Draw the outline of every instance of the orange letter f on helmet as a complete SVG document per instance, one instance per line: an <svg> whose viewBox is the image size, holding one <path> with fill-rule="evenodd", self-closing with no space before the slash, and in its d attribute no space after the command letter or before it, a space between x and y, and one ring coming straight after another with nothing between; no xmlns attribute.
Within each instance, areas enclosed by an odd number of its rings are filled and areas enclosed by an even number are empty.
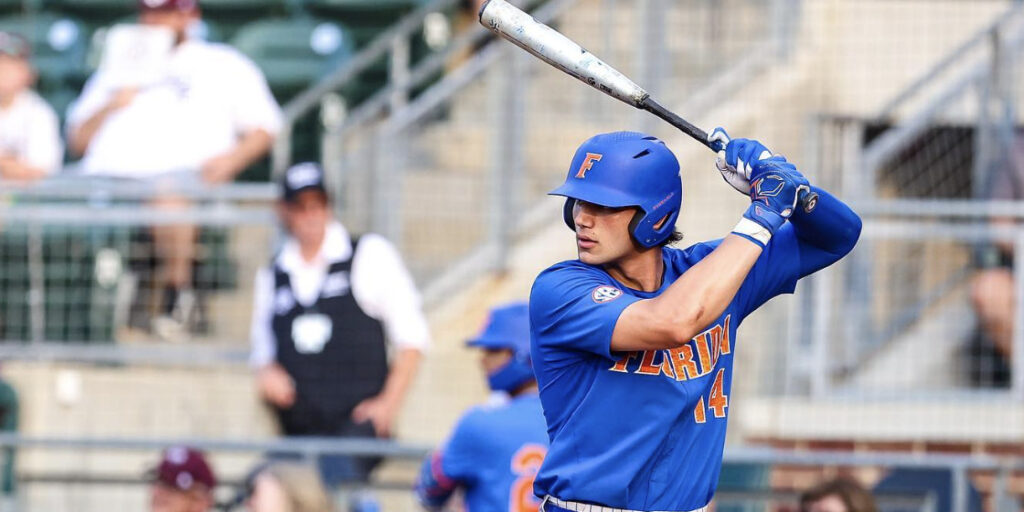
<svg viewBox="0 0 1024 512"><path fill-rule="evenodd" d="M585 158L580 167L575 177L581 179L585 178L586 172L592 168L594 163L600 161L603 156L602 154L592 153L587 153Z"/></svg>

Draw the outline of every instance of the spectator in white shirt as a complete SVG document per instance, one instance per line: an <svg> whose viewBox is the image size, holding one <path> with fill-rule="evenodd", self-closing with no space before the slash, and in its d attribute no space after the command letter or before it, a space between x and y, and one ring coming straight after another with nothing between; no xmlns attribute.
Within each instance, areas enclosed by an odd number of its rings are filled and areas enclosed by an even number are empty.
<svg viewBox="0 0 1024 512"><path fill-rule="evenodd" d="M201 19L197 0L139 0L140 24L172 30L175 44L168 58L166 72L141 84L127 85L123 73L99 71L89 79L79 99L69 108L68 131L70 152L81 156L84 174L142 179L172 176L214 185L232 181L238 174L267 153L282 124L281 113L261 72L250 60L231 47L188 38L190 28ZM194 304L191 289L197 227L188 225L166 225L153 228L155 251L164 268L158 278L166 286L163 303L164 325L172 318L171 329L162 329L159 323L153 326L160 335L179 337L190 313L182 310L182 304ZM188 203L179 198L163 197L155 205L166 208L181 208Z"/></svg>
<svg viewBox="0 0 1024 512"><path fill-rule="evenodd" d="M60 167L63 151L60 139L58 118L51 107L31 89L36 76L29 62L31 50L29 43L18 35L0 31L0 179L17 181L34 181L53 173Z"/></svg>
<svg viewBox="0 0 1024 512"><path fill-rule="evenodd" d="M321 169L318 165L304 162L286 171L279 213L290 235L270 266L256 276L251 338L252 344L251 364L256 369L259 393L276 410L284 434L294 436L390 437L399 410L430 337L415 285L393 244L375 233L353 238L332 215ZM332 485L347 480L366 480L376 461L325 457L320 461L325 482Z"/></svg>

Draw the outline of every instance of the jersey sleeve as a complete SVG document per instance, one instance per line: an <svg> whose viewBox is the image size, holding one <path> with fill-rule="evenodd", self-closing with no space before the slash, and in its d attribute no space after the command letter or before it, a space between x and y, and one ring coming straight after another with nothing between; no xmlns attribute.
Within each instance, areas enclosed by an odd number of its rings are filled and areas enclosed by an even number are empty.
<svg viewBox="0 0 1024 512"><path fill-rule="evenodd" d="M769 242L748 275L737 294L737 302L742 312L742 316L746 316L775 296L786 293L792 293L800 276L800 260L797 241L792 225L788 223L779 229Z"/></svg>
<svg viewBox="0 0 1024 512"><path fill-rule="evenodd" d="M422 464L419 477L415 485L415 493L420 504L427 510L440 510L445 504L457 488L457 483L446 476L441 469L441 452L435 451L428 455Z"/></svg>
<svg viewBox="0 0 1024 512"><path fill-rule="evenodd" d="M611 339L619 316L631 304L641 299L623 292L619 287L610 284L597 273L582 267L564 265L552 267L541 274L534 283L530 298L530 321L535 341L547 363L556 363L557 352L575 351L589 353L613 360L618 358L611 355Z"/></svg>
<svg viewBox="0 0 1024 512"><path fill-rule="evenodd" d="M418 499L423 506L429 509L440 509L458 487L471 485L476 481L480 468L486 467L486 461L482 458L487 456L487 450L480 445L488 436L494 433L479 425L479 409L473 409L464 415L458 423L453 434L442 448L430 454L423 463L415 489Z"/></svg>
<svg viewBox="0 0 1024 512"><path fill-rule="evenodd" d="M481 432L478 426L478 412L476 408L463 415L451 437L439 452L439 465L440 473L447 479L465 484L473 482L476 478L476 470L483 462L481 458L486 450L481 450L481 443L490 432Z"/></svg>

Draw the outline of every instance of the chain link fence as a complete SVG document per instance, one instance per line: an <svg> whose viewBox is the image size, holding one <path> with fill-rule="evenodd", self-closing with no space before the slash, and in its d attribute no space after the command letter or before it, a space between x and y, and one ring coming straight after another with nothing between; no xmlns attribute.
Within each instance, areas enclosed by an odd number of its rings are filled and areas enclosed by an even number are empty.
<svg viewBox="0 0 1024 512"><path fill-rule="evenodd" d="M800 285L796 296L776 299L743 325L729 431L734 442L770 444L801 453L821 450L927 452L1020 456L1022 416L1024 330L1011 322L1009 351L998 340L997 309L1024 319L1017 293L1024 281L1006 268L1023 252L1017 220L1023 217L1015 170L1021 88L1014 79L1021 51L1013 2L666 0L550 0L532 11L643 85L661 102L706 129L723 124L733 136L756 137L797 164L811 180L850 201L866 221L861 243L848 259ZM271 186L181 192L187 204L169 209L153 205L154 191L100 183L73 182L28 189L0 188L0 331L8 374L26 395L26 430L38 433L99 436L272 435L244 360L255 269L269 262L277 234ZM434 446L465 407L485 395L483 379L460 342L479 326L489 304L523 294L535 272L571 251L571 237L561 224L560 201L543 195L560 182L576 145L594 133L628 128L649 130L667 141L684 165L685 199L679 225L688 243L720 237L734 224L747 200L722 185L708 152L649 116L609 99L505 44L489 44L490 38L472 23L463 44L477 51L447 55L444 79L404 101L390 102L388 115L325 119L324 159L341 219L354 233L376 231L395 241L431 305L440 309L466 289L476 293L459 312L432 311L436 341L404 412L401 436ZM37 480L25 503L50 510L103 510L110 502L141 508L146 492L133 482L112 493L95 481L55 481L59 462L37 458L19 471ZM154 245L153 226L199 225L191 269L192 312L177 331L158 329L156 319L173 315L164 296L167 256ZM812 479L779 463L764 493L781 492L753 509L784 509ZM1003 267L1000 289L980 286L981 268ZM124 463L115 478L132 478L145 463L141 455ZM391 510L412 510L412 495L397 489ZM231 480L240 478L252 457L228 465ZM998 489L995 478L976 484L988 496ZM994 298L988 321L979 316L984 298ZM70 463L92 468L104 463L82 457ZM74 368L53 368L58 358L70 359ZM500 277L527 283L505 287Z"/></svg>
<svg viewBox="0 0 1024 512"><path fill-rule="evenodd" d="M152 343L202 339L209 343L246 345L252 296L251 286L254 269L270 263L277 223L271 206L277 192L271 185L239 185L233 190L199 190L176 192L173 186L144 183L118 183L100 179L55 179L37 187L4 191L0 238L0 339L13 343ZM187 256L187 282L177 285L182 294L168 297L168 268L181 250ZM170 250L156 238L158 230L183 226L188 229L184 244Z"/></svg>

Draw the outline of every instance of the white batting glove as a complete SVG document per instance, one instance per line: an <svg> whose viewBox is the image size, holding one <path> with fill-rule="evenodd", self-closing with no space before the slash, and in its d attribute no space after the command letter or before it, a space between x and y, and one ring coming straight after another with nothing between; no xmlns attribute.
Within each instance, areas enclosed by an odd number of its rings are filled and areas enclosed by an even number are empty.
<svg viewBox="0 0 1024 512"><path fill-rule="evenodd" d="M750 191L750 185L749 180L752 167L760 160L772 157L772 153L762 144L756 140L744 139L731 139L722 127L716 127L708 137L709 142L720 144L721 149L716 160L716 167L722 175L723 179L731 186L744 195L748 195Z"/></svg>

